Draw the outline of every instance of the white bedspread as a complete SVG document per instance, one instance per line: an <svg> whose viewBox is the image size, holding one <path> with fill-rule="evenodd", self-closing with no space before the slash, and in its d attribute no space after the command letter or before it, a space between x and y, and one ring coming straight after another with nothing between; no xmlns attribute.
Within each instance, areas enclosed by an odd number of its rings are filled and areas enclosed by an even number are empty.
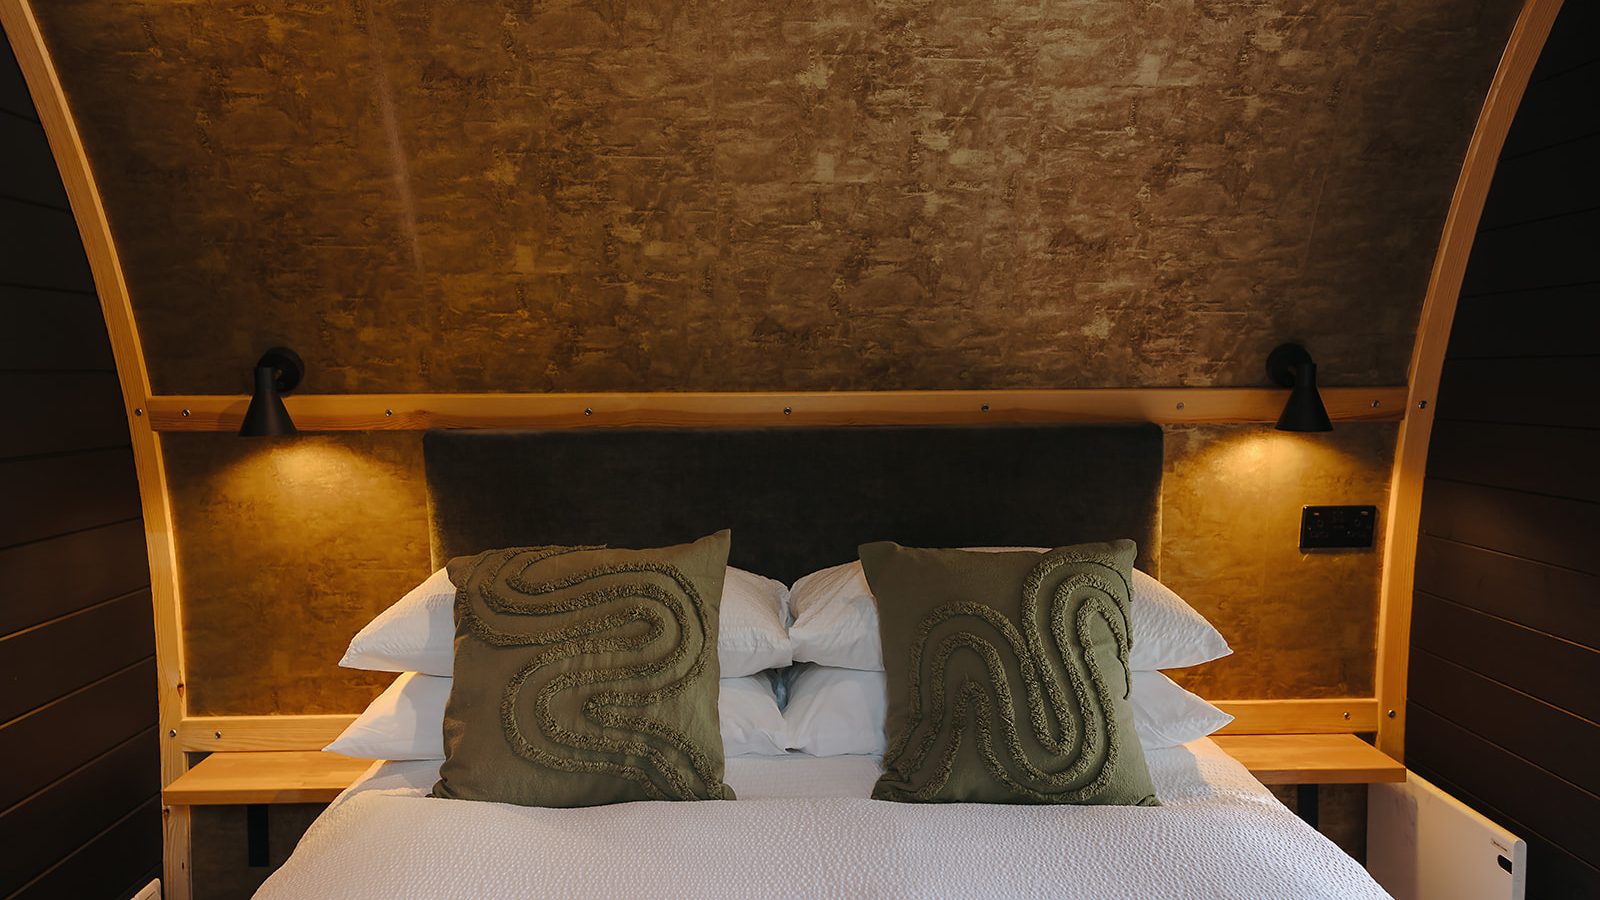
<svg viewBox="0 0 1600 900"><path fill-rule="evenodd" d="M741 799L731 802L644 802L577 810L556 810L427 798L438 762L389 763L378 766L330 806L257 896L262 898L827 897L1342 898L1386 898L1361 867L1281 805L1240 766L1208 740L1147 754L1162 808L898 804L866 799L877 774L877 760L863 757L730 758L727 779Z"/></svg>

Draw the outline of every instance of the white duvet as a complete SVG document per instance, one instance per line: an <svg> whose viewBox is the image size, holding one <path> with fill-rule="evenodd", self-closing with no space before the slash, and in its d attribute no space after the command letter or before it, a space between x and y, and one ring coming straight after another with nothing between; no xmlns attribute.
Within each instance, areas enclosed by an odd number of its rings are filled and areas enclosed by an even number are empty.
<svg viewBox="0 0 1600 900"><path fill-rule="evenodd" d="M1387 896L1356 863L1275 800L1253 777L1209 740L1147 754L1161 808L900 804L867 799L879 769L875 758L743 757L729 759L726 779L741 799L729 802L640 802L573 811L426 798L439 762L388 763L375 767L316 820L288 862L262 887L260 898L530 898L976 897L1197 898L1380 898Z"/></svg>

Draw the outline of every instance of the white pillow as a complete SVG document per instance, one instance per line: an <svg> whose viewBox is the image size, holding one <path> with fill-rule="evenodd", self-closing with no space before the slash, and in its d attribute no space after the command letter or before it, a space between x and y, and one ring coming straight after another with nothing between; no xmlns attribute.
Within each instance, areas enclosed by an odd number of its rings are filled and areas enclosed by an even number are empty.
<svg viewBox="0 0 1600 900"><path fill-rule="evenodd" d="M443 567L367 624L352 640L339 665L364 670L404 672L413 671L436 676L453 675L454 607L456 590ZM718 655L721 675L729 679L791 664L791 642L785 626L787 591L780 582L730 567L726 574L719 615Z"/></svg>
<svg viewBox="0 0 1600 900"><path fill-rule="evenodd" d="M883 669L876 605L859 559L806 575L793 584L789 600L794 622L790 629L793 659L829 666L871 670ZM1233 652L1221 634L1178 595L1144 572L1134 569L1130 613L1133 642L1129 663L1130 670L1149 671L1186 667L1217 659ZM973 548L985 551L997 551L1006 548Z"/></svg>
<svg viewBox="0 0 1600 900"><path fill-rule="evenodd" d="M1159 671L1133 671L1131 681L1132 690L1130 701L1141 746L1147 751L1182 745L1209 735L1233 721L1233 717L1177 684Z"/></svg>
<svg viewBox="0 0 1600 900"><path fill-rule="evenodd" d="M789 702L783 712L790 748L816 756L863 754L881 755L885 752L886 678L884 672L808 665L795 666L789 680L788 691Z"/></svg>
<svg viewBox="0 0 1600 900"><path fill-rule="evenodd" d="M357 758L390 760L443 759L443 722L446 703L453 678L407 672L402 674L366 708L364 712L323 750Z"/></svg>
<svg viewBox="0 0 1600 900"><path fill-rule="evenodd" d="M719 716L725 756L752 755L785 755L788 745L786 724L778 705L770 675L764 672L741 677L722 679L719 686Z"/></svg>
<svg viewBox="0 0 1600 900"><path fill-rule="evenodd" d="M885 751L886 679L885 672L823 667L806 664L795 667L789 684L790 702L784 713L790 747L817 756L856 754L881 754ZM1130 702L1140 745L1146 751L1181 745L1206 736L1232 721L1233 717L1186 690L1158 671L1137 671L1132 674Z"/></svg>
<svg viewBox="0 0 1600 900"><path fill-rule="evenodd" d="M406 760L444 758L443 725L445 709L453 679L410 672L402 673L325 751L363 759ZM725 755L761 754L778 756L786 752L785 727L768 674L761 674L721 680L719 687L719 716Z"/></svg>

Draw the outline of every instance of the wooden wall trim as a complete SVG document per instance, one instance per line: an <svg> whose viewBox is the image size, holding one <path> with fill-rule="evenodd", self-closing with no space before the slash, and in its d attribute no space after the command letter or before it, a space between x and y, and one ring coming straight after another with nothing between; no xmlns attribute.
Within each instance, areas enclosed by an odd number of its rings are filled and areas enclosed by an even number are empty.
<svg viewBox="0 0 1600 900"><path fill-rule="evenodd" d="M1445 223L1424 301L1409 369L1407 411L1400 428L1391 483L1380 600L1376 688L1381 710L1377 746L1392 757L1403 760L1411 611L1424 476L1439 384L1463 278L1502 147L1547 38L1562 5L1562 0L1529 0L1522 9L1490 87L1467 150Z"/></svg>
<svg viewBox="0 0 1600 900"><path fill-rule="evenodd" d="M179 724L177 742L185 752L198 752L320 749L337 737L356 718L356 714L317 715L203 716L188 717ZM1214 701L1217 706L1236 717L1220 734L1334 733L1370 733L1376 729L1379 717L1376 698L1356 698Z"/></svg>
<svg viewBox="0 0 1600 900"><path fill-rule="evenodd" d="M1112 389L970 391L547 393L309 394L285 398L291 415L300 430L411 430L437 428L632 426L689 427L779 425L872 425L1097 422L1152 422L1168 424L1276 422L1288 392L1265 388L1130 388ZM155 431L222 432L238 430L250 398L244 395L164 395L148 397L144 418ZM1404 417L1407 389L1397 387L1325 387L1320 392L1333 420L1394 421Z"/></svg>
<svg viewBox="0 0 1600 900"><path fill-rule="evenodd" d="M157 660L162 785L176 779L188 766L176 738L178 725L185 717L180 609L172 523L161 444L141 410L150 394L150 385L127 288L104 206L62 87L28 0L0 0L0 21L19 64L63 182L90 267L113 352L125 408L140 491L150 575ZM190 894L189 820L187 808L164 808L164 887L168 900L187 900Z"/></svg>
<svg viewBox="0 0 1600 900"><path fill-rule="evenodd" d="M1268 734L1371 733L1377 729L1379 718L1376 697L1268 700L1222 700L1211 702L1236 718L1233 722L1221 729L1220 734Z"/></svg>

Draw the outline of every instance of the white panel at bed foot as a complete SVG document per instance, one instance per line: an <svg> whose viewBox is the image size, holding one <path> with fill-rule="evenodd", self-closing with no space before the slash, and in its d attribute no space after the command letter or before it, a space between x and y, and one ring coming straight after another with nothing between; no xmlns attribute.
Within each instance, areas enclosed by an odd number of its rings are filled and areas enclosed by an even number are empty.
<svg viewBox="0 0 1600 900"><path fill-rule="evenodd" d="M1412 772L1403 783L1369 785L1367 869L1374 879L1398 900L1523 900L1526 875L1526 842Z"/></svg>

